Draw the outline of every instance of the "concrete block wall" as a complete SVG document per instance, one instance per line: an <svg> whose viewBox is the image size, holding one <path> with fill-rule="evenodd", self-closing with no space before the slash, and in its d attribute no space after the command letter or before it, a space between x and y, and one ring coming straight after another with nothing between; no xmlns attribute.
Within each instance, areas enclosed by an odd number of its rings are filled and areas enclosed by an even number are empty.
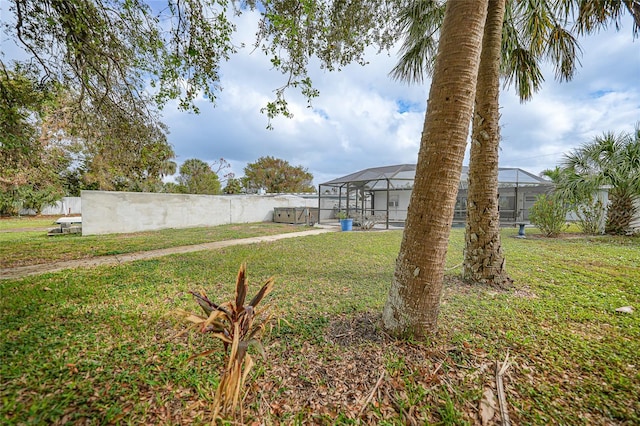
<svg viewBox="0 0 640 426"><path fill-rule="evenodd" d="M204 195L92 191L82 191L82 235L91 235L117 233L126 233L164 229L212 226L234 223L266 222L273 220L273 210L277 207L317 207L317 199L308 199L291 195Z"/></svg>

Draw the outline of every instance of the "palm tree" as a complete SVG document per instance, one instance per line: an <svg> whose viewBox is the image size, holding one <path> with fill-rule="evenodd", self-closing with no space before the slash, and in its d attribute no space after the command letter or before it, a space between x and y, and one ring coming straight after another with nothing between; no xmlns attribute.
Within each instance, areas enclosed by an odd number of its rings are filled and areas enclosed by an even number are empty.
<svg viewBox="0 0 640 426"><path fill-rule="evenodd" d="M630 224L636 213L635 201L640 197L640 122L633 133L625 133L617 134L609 132L595 138L592 142L585 144L566 155L562 167L562 172L556 189L565 199L576 200L592 197L598 190L608 186L609 201L605 226L605 232L613 234L624 234L629 230Z"/></svg>
<svg viewBox="0 0 640 426"><path fill-rule="evenodd" d="M613 23L617 30L620 25L620 21L625 9L630 13L634 21L633 30L634 37L640 33L640 0L562 0L562 6L567 16L573 16L575 23L575 27L579 34L589 34L597 31L602 28L606 28L609 23Z"/></svg>
<svg viewBox="0 0 640 426"><path fill-rule="evenodd" d="M528 2L492 0L489 3L478 78L469 170L469 181L463 275L468 281L485 283L498 286L506 286L512 283L506 272L500 237L498 202L499 95L500 74L506 76L506 83L514 83L522 100L528 100L539 87L544 79L538 65L543 59L550 59L556 67L556 78L569 80L575 71L578 48L575 38L561 26L556 17L559 13L549 2L543 2L536 8ZM438 43L434 40L442 5L429 0L425 0L406 9L400 17L400 23L405 29L405 41L401 49L402 55L398 64L391 73L395 79L419 82L430 70L434 46Z"/></svg>
<svg viewBox="0 0 640 426"><path fill-rule="evenodd" d="M556 184L559 182L562 173L562 169L558 166L557 166L553 169L546 169L539 173L541 177L545 177L553 183Z"/></svg>
<svg viewBox="0 0 640 426"><path fill-rule="evenodd" d="M486 18L488 0L448 0L442 26L419 152L415 179L404 232L392 283L383 313L384 326L393 335L413 335L419 338L435 332L443 283L445 260L466 143L473 108L483 31Z"/></svg>
<svg viewBox="0 0 640 426"><path fill-rule="evenodd" d="M499 286L506 286L512 283L505 269L505 260L501 244L498 203L499 94L500 61L503 27L506 5L506 0L490 0L482 47L482 52L479 70L472 133L468 179L467 213L463 267L463 276L466 280L478 283L482 282Z"/></svg>
<svg viewBox="0 0 640 426"><path fill-rule="evenodd" d="M499 81L501 73L506 76L507 83L514 83L522 100L528 100L539 88L544 80L538 66L543 59L550 59L556 67L556 77L561 80L571 79L576 67L577 43L574 37L560 25L556 17L558 13L550 2L542 2L534 6L530 2L500 1L490 1L478 79L478 86L470 151L469 178L463 271L463 276L467 281L503 287L509 286L512 282L505 269L505 260L501 244L498 202L498 154L500 137L499 118Z"/></svg>

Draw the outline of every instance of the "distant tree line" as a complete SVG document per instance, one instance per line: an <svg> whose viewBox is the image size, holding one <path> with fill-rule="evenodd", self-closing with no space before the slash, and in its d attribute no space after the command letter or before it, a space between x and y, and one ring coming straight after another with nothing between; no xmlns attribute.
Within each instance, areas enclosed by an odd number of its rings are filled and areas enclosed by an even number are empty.
<svg viewBox="0 0 640 426"><path fill-rule="evenodd" d="M228 194L255 193L262 189L271 193L286 193L315 192L312 182L314 176L301 166L292 166L288 161L266 155L249 164L244 169L245 176L238 178L231 172L221 175L224 171L229 169L230 165L223 157L210 165L199 159L188 159L181 165L177 179L177 183L165 183L165 191L176 193L209 194Z"/></svg>

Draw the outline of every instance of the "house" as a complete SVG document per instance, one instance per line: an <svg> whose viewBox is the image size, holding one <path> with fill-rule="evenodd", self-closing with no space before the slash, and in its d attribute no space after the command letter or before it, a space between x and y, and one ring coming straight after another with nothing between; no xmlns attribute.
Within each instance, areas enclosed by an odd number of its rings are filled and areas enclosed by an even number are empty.
<svg viewBox="0 0 640 426"><path fill-rule="evenodd" d="M365 169L324 183L319 185L319 205L321 210L346 211L351 217L366 216L374 216L385 219L388 227L390 223L404 223L406 217L415 175L416 164L402 164ZM520 168L499 168L498 178L500 215L501 222L505 224L528 220L530 208L535 201L537 195L551 190L552 186L550 182ZM468 184L468 167L464 166L454 214L454 223L464 224L466 215ZM327 207L327 198L337 198L332 207Z"/></svg>

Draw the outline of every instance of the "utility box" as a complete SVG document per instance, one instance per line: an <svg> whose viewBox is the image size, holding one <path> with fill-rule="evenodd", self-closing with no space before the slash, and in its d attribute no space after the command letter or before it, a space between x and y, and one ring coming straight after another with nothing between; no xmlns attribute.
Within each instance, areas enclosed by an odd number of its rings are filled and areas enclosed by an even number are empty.
<svg viewBox="0 0 640 426"><path fill-rule="evenodd" d="M287 207L285 208L274 208L274 216L273 221L277 223L302 224L311 226L318 222L318 208L300 207Z"/></svg>

